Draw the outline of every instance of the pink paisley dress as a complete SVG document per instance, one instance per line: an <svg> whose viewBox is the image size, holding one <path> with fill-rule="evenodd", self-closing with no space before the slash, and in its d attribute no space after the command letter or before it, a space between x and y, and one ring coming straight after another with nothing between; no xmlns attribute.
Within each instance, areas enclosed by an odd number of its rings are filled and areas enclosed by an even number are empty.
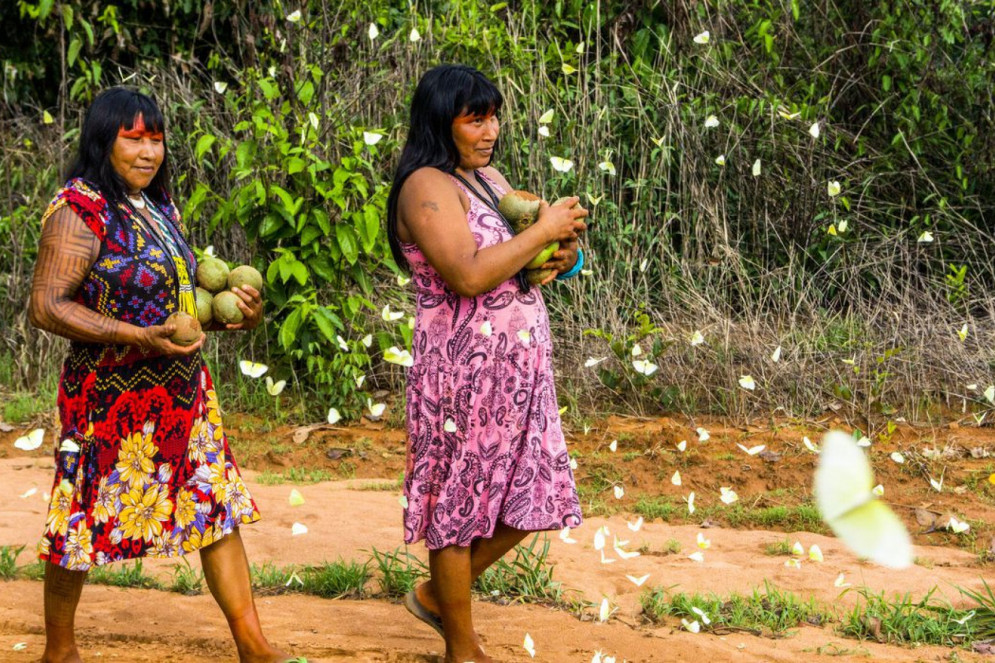
<svg viewBox="0 0 995 663"><path fill-rule="evenodd" d="M411 267L417 302L413 346L413 362L406 379L408 442L404 491L407 503L404 513L405 541L410 544L425 538L428 549L470 545L474 539L492 537L498 521L518 530L535 531L577 526L582 521L579 502L559 417L552 365L552 345L546 307L538 286L522 294L513 278L472 299L454 294L415 244L401 244ZM501 219L454 178L471 202L466 220L479 248L495 245L512 238ZM500 194L504 191L495 183L488 181Z"/></svg>

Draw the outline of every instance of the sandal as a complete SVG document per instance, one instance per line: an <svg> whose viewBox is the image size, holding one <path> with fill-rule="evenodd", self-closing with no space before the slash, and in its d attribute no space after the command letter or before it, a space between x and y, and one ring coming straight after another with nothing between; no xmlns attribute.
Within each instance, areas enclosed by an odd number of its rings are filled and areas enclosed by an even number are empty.
<svg viewBox="0 0 995 663"><path fill-rule="evenodd" d="M445 637L443 627L441 616L433 614L418 600L416 595L415 590L411 590L404 596L404 603L405 607L411 614L431 627L442 637Z"/></svg>

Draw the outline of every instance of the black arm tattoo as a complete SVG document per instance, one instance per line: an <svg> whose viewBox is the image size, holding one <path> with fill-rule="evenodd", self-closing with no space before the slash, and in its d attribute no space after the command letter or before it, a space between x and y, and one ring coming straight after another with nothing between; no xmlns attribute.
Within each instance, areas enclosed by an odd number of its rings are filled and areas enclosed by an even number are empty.
<svg viewBox="0 0 995 663"><path fill-rule="evenodd" d="M101 314L73 301L73 297L88 273L99 253L100 241L78 216L65 206L47 219L43 228L33 277L29 315L31 323L40 329L77 341L108 344L137 344L137 327Z"/></svg>
<svg viewBox="0 0 995 663"><path fill-rule="evenodd" d="M433 201L424 201L420 204L422 208L430 209L436 212L440 211L437 203Z"/></svg>

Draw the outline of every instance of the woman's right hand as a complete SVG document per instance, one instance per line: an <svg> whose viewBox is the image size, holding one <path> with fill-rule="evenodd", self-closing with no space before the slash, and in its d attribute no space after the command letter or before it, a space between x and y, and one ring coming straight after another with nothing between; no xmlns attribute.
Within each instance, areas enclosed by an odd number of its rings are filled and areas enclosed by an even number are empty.
<svg viewBox="0 0 995 663"><path fill-rule="evenodd" d="M189 356L199 352L207 336L202 333L199 339L191 345L183 346L175 344L170 340L170 336L175 332L175 324L164 324L140 328L136 345L146 352L160 354L166 356Z"/></svg>
<svg viewBox="0 0 995 663"><path fill-rule="evenodd" d="M578 205L579 197L569 197L562 203L552 207L545 201L541 202L536 223L534 225L546 235L547 243L577 239L586 230L587 226L585 222L581 220L589 215L589 211Z"/></svg>

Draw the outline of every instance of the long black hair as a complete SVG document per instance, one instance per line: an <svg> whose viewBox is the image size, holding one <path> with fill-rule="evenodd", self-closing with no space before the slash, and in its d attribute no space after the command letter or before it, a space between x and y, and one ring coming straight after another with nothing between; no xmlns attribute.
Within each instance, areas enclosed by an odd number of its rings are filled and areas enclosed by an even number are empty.
<svg viewBox="0 0 995 663"><path fill-rule="evenodd" d="M397 232L397 210L399 194L406 179L416 170L423 167L433 167L452 174L459 164L459 154L452 136L452 121L462 115L485 115L499 112L503 104L503 98L496 86L477 69L465 65L443 64L435 67L424 74L417 85L411 104L409 133L396 170L387 203L387 233L392 254L397 265L405 271L409 266L402 252Z"/></svg>
<svg viewBox="0 0 995 663"><path fill-rule="evenodd" d="M103 196L110 202L121 202L127 194L123 180L113 167L110 161L113 146L120 129L131 130L140 114L147 131L165 133L165 121L159 107L151 97L135 90L120 86L110 88L98 94L87 110L81 131L77 155L67 172L66 180L80 177L97 186ZM169 185L168 152L165 138L163 144L164 151L163 162L144 193L155 202L164 205L169 201Z"/></svg>

